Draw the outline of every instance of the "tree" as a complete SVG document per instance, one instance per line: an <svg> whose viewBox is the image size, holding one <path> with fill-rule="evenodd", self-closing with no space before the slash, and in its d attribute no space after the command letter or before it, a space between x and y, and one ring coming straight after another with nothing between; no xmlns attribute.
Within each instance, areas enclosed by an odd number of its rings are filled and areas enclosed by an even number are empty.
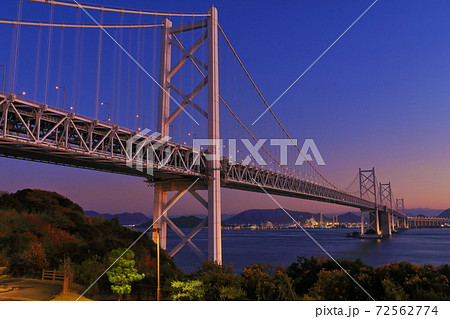
<svg viewBox="0 0 450 319"><path fill-rule="evenodd" d="M231 266L223 265L219 265L210 261L206 261L202 263L202 267L197 272L193 274L195 279L202 282L205 294L205 300L233 300L245 298L245 292L241 288L243 279L235 275Z"/></svg>
<svg viewBox="0 0 450 319"><path fill-rule="evenodd" d="M113 249L110 255L110 261L111 263L115 262L114 266L107 272L108 280L112 283L111 290L115 293L119 295L119 301L124 294L131 294L131 282L142 280L146 276L143 274L138 274L137 270L135 267L134 252L130 250L125 251L124 249Z"/></svg>
<svg viewBox="0 0 450 319"><path fill-rule="evenodd" d="M77 266L75 276L85 285L89 285L95 281L109 265L104 265L101 260L101 258L97 255L95 255L90 258L82 262L82 264ZM95 296L99 291L99 282L96 282L87 292L89 296Z"/></svg>
<svg viewBox="0 0 450 319"><path fill-rule="evenodd" d="M186 282L178 281L174 281L170 284L173 290L171 297L175 301L179 301L186 300L184 301L204 300L205 292L202 281L196 280L191 280Z"/></svg>
<svg viewBox="0 0 450 319"><path fill-rule="evenodd" d="M39 273L43 269L47 267L48 263L45 251L40 242L33 241L31 245L29 250L25 251L22 255L22 265L25 273Z"/></svg>

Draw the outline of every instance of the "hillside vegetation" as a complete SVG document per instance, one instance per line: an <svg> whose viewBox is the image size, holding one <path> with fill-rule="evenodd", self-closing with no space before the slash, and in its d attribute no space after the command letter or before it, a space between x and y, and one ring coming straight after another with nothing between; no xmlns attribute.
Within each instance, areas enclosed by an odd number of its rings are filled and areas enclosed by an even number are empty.
<svg viewBox="0 0 450 319"><path fill-rule="evenodd" d="M121 226L117 219L91 218L86 216L81 207L65 197L54 192L26 189L12 194L3 194L0 198L0 267L7 267L8 273L15 277L26 276L38 276L43 268L48 269L66 270L74 273L75 282L90 285L109 265L109 254L114 249L126 248L138 237L140 233ZM146 274L145 279L139 284L155 285L156 248L154 243L147 236L143 236L132 248L136 255L135 260L140 271ZM166 253L161 254L161 271L164 279L169 280L181 273ZM107 278L102 278L92 290L91 294L101 292L108 294L110 290Z"/></svg>

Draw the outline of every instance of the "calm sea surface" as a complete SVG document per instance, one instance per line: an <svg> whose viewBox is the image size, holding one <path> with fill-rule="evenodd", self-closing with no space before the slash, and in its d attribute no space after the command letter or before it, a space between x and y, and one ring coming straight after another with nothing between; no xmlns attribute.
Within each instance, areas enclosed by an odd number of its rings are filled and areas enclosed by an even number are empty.
<svg viewBox="0 0 450 319"><path fill-rule="evenodd" d="M402 231L387 239L377 240L346 238L346 234L353 231L349 229L307 229L308 233L327 251L335 258L344 258L353 260L359 258L369 265L376 266L396 261L407 261L418 264L429 264L438 265L450 262L450 229L439 229L411 229ZM240 272L243 268L252 263L261 262L267 262L277 265L287 266L296 260L297 256L318 256L326 254L300 229L284 229L280 230L222 230L223 246L223 263L233 265L236 272ZM186 272L194 272L200 265L201 261L189 247L185 246L175 257L174 259L179 268ZM207 253L207 229L204 229L192 240L203 252ZM168 229L168 247L169 251L178 244L180 238L172 231ZM191 229L184 229L184 233L189 233Z"/></svg>

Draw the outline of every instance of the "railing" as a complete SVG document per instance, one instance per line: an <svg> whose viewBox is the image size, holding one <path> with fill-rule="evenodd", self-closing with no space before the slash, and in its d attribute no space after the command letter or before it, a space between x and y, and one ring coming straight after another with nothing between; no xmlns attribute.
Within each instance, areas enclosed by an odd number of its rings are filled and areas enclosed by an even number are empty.
<svg viewBox="0 0 450 319"><path fill-rule="evenodd" d="M73 284L73 274L69 273L65 271L47 270L43 269L42 272L42 280L62 281L63 285L62 294L66 294L68 290Z"/></svg>

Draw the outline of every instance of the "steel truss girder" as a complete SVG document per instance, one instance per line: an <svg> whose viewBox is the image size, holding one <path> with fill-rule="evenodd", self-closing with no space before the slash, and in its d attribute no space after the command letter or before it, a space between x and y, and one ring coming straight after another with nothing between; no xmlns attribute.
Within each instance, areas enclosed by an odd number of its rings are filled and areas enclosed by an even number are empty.
<svg viewBox="0 0 450 319"><path fill-rule="evenodd" d="M30 101L18 98L14 95L0 94L0 132L1 142L4 146L9 145L31 149L42 148L42 155L48 156L50 162L59 161L55 157L64 154L70 155L74 163L78 161L86 161L86 165L89 166L88 160L110 164L113 173L119 165L121 173L132 158L132 167L129 167L130 175L139 175L146 176L148 167L160 171L180 173L196 176L206 175L206 160L203 152L194 150L190 147L170 142L165 142L161 145L161 138L156 138L148 141L149 137L138 132L113 125ZM142 166L141 173L131 174L138 164ZM130 145L126 145L133 137L134 141ZM167 153L171 156L165 161ZM36 158L27 158L34 161Z"/></svg>
<svg viewBox="0 0 450 319"><path fill-rule="evenodd" d="M131 146L131 155L127 151L127 140L138 135L138 132L120 127L23 99L11 94L0 94L0 155L62 165L107 171L128 175L154 177L147 174L146 170L150 164L157 174L163 173L169 176L196 176L207 179L207 163L204 153L196 151L189 147L168 141L158 148L153 147L158 140L150 142L142 150L143 172L135 170L136 161L133 161L133 167L129 168L126 164L129 157L135 158L139 145L146 137L136 140ZM260 191L253 179L273 194L311 199L342 204L367 210L374 209L375 204L371 201L351 195L299 178L273 172L259 168L240 164L231 165L226 158L221 163L221 177L223 187ZM402 210L388 210L399 216L403 216ZM170 159L161 166L166 154L171 154Z"/></svg>

